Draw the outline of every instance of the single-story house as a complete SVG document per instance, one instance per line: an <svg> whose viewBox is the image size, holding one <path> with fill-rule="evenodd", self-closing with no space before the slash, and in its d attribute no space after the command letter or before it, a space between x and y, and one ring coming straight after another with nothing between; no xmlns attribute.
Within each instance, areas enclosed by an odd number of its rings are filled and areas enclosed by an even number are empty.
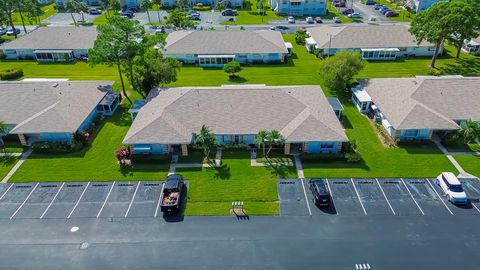
<svg viewBox="0 0 480 270"><path fill-rule="evenodd" d="M221 145L229 143L241 143L249 145L254 144L256 134L262 130L278 130L286 140L284 151L288 154L303 152L308 153L338 153L342 148L342 144L348 141L345 132L326 97L319 86L276 86L252 85L227 85L219 87L188 87L161 89L153 90L146 99L146 103L139 111L123 142L132 147L134 154L163 154L181 150L183 155L188 155L187 146L193 143L196 135L203 125L207 125L215 135L217 142Z"/></svg>
<svg viewBox="0 0 480 270"><path fill-rule="evenodd" d="M363 59L370 60L395 60L400 57L417 56L433 56L435 49L435 45L427 42L417 43L414 36L408 32L409 27L405 25L367 25L369 24L357 25L350 24L341 26L331 26L325 25L316 27L308 28L306 33L310 36L306 40L306 46L308 51L312 52L318 49L324 56L332 55L341 50L356 51L362 55Z"/></svg>
<svg viewBox="0 0 480 270"><path fill-rule="evenodd" d="M97 31L95 27L80 27L60 26L58 27L40 27L25 35L13 40L0 45L0 50L4 52L6 59L28 59L35 60L39 62L70 62L81 57L88 57L88 49L92 48L97 36Z"/></svg>
<svg viewBox="0 0 480 270"><path fill-rule="evenodd" d="M201 66L221 66L233 60L240 62L242 64L265 63L280 63L285 61L289 52L280 32L268 30L246 31L236 30L216 31L206 31L182 30L170 33L166 39L166 44L163 49L164 55L178 60L185 63L198 64Z"/></svg>
<svg viewBox="0 0 480 270"><path fill-rule="evenodd" d="M289 1L281 0L269 0L270 6L277 14L286 15L302 16L309 15L327 15L327 0L287 0Z"/></svg>
<svg viewBox="0 0 480 270"><path fill-rule="evenodd" d="M480 36L470 40L465 40L463 45L462 50L468 53L480 55Z"/></svg>
<svg viewBox="0 0 480 270"><path fill-rule="evenodd" d="M443 133L458 130L460 125L467 120L480 121L480 110L478 106L480 102L480 77L471 77L451 76L439 77L420 76L413 78L394 78L372 79L365 80L358 86L353 89L352 101L362 113L371 114L377 122L381 123L391 137L395 139L406 140L422 140L431 139L434 133Z"/></svg>
<svg viewBox="0 0 480 270"><path fill-rule="evenodd" d="M74 132L86 130L99 114L112 115L120 103L120 95L112 90L113 81L44 81L5 81L0 82L0 118L7 126L8 135L17 134L22 145L29 145L37 141L50 141L71 142Z"/></svg>

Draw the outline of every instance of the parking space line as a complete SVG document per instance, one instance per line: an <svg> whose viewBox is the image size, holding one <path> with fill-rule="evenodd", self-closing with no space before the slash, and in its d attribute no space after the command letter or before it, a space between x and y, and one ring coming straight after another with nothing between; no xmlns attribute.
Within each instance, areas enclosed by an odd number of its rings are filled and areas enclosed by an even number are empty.
<svg viewBox="0 0 480 270"><path fill-rule="evenodd" d="M158 211L161 201L163 195L163 191L165 183L162 183L162 186L160 194L157 205L154 215L155 219L157 217Z"/></svg>
<svg viewBox="0 0 480 270"><path fill-rule="evenodd" d="M12 187L13 185L14 187L14 184L10 184L10 185L6 191L4 192L0 198L0 202L3 198L8 192Z"/></svg>
<svg viewBox="0 0 480 270"><path fill-rule="evenodd" d="M385 193L378 180L378 178L376 178L376 181L378 185L381 190L383 195L387 202L393 214L396 215L396 214L387 197Z"/></svg>
<svg viewBox="0 0 480 270"><path fill-rule="evenodd" d="M329 184L328 178L325 178L327 184L327 188L330 194L333 205L334 203L334 196ZM338 209L335 208L336 215L339 215Z"/></svg>
<svg viewBox="0 0 480 270"><path fill-rule="evenodd" d="M366 210L362 202L358 192L356 188L354 183L353 178L351 178L351 182L354 188L356 194L358 198L362 208L365 214L366 216L367 214Z"/></svg>
<svg viewBox="0 0 480 270"><path fill-rule="evenodd" d="M429 180L430 179L425 178L426 180L434 191L440 200L450 213L451 215L455 215L453 213L441 197L434 187Z"/></svg>
<svg viewBox="0 0 480 270"><path fill-rule="evenodd" d="M310 216L312 215L312 214L308 200L305 187L304 182L304 178L299 179L301 180L303 190L306 201L307 206Z"/></svg>
<svg viewBox="0 0 480 270"><path fill-rule="evenodd" d="M106 197L104 202L103 202L102 206L99 211L96 217L97 218L99 217L106 204L107 201L112 191L115 184L115 180L112 184L110 189Z"/></svg>
<svg viewBox="0 0 480 270"><path fill-rule="evenodd" d="M67 217L67 219L69 219L75 210L87 189L90 183L91 182L88 182L81 194L75 205Z"/></svg>
<svg viewBox="0 0 480 270"><path fill-rule="evenodd" d="M415 203L419 210L421 211L422 215L426 215L425 214L422 209L417 202L408 188L404 180L402 179L404 178L400 178L404 185L410 195L412 199Z"/></svg>
<svg viewBox="0 0 480 270"><path fill-rule="evenodd" d="M134 200L137 193L138 189L140 185L140 183L139 181L135 190L132 198L130 202L124 217L127 218L129 212Z"/></svg>
<svg viewBox="0 0 480 270"><path fill-rule="evenodd" d="M39 184L38 182L28 195L23 202L12 215L10 218L11 220L23 206L29 198L31 195L35 190Z"/></svg>
<svg viewBox="0 0 480 270"><path fill-rule="evenodd" d="M61 186L47 207L40 217L40 219L42 219L49 209L55 200L65 184L65 182L63 182Z"/></svg>

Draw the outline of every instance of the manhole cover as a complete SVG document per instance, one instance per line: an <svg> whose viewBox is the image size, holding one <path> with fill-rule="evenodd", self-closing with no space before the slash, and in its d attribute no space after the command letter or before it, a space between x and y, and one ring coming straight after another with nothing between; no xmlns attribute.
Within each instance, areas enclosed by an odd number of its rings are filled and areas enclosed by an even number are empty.
<svg viewBox="0 0 480 270"><path fill-rule="evenodd" d="M87 242L83 242L82 244L81 242L79 249L83 250L88 248L89 247L89 243Z"/></svg>
<svg viewBox="0 0 480 270"><path fill-rule="evenodd" d="M79 229L80 228L76 226L72 226L74 227L71 227L70 231L73 232L77 232Z"/></svg>

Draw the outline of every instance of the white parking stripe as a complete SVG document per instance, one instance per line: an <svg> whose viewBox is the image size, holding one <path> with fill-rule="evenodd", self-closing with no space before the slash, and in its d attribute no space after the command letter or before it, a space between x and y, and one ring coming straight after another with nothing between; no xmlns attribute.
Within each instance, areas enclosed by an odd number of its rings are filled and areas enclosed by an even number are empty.
<svg viewBox="0 0 480 270"><path fill-rule="evenodd" d="M23 202L12 215L10 218L11 220L23 206L29 198L31 195L35 190L39 184L38 182L28 195Z"/></svg>
<svg viewBox="0 0 480 270"><path fill-rule="evenodd" d="M378 178L376 178L377 183L381 190L383 195L387 202L393 214L396 215L396 214L387 197L385 193L378 180Z"/></svg>
<svg viewBox="0 0 480 270"><path fill-rule="evenodd" d="M422 209L417 202L408 188L404 180L403 179L402 177L401 180L403 183L405 187L410 195L412 199L415 203L418 208L422 214L422 215L426 215L425 214Z"/></svg>
<svg viewBox="0 0 480 270"><path fill-rule="evenodd" d="M40 217L40 219L42 219L49 209L55 200L65 184L65 182L63 182L61 186L47 207Z"/></svg>
<svg viewBox="0 0 480 270"><path fill-rule="evenodd" d="M351 178L351 182L353 186L355 191L360 203L363 210L365 214L366 216L367 214L366 210L364 206L357 190L353 181L353 178Z"/></svg>
<svg viewBox="0 0 480 270"><path fill-rule="evenodd" d="M107 201L112 191L115 184L115 182L113 182L109 191L104 202L103 202L102 206L99 211L96 217L97 218L99 217L106 204Z"/></svg>
<svg viewBox="0 0 480 270"><path fill-rule="evenodd" d="M14 187L14 184L10 184L10 185L6 191L4 192L0 198L0 202L3 198L8 192L12 187L13 185Z"/></svg>
<svg viewBox="0 0 480 270"><path fill-rule="evenodd" d="M140 183L139 181L135 190L132 198L130 202L124 217L126 218L127 217L129 212L134 200L140 184Z"/></svg>
<svg viewBox="0 0 480 270"><path fill-rule="evenodd" d="M328 178L324 179L326 180L328 190L330 194L332 202L331 202L333 205L334 201L334 196L329 184ZM338 209L335 208L335 211L338 216L339 214Z"/></svg>
<svg viewBox="0 0 480 270"><path fill-rule="evenodd" d="M429 179L426 178L426 180L434 191L440 200L450 213L451 215L455 215L453 213L441 197L434 187L429 180Z"/></svg>
<svg viewBox="0 0 480 270"><path fill-rule="evenodd" d="M163 184L162 182L162 186L160 194L157 205L154 215L154 217L157 217L159 207L162 199L164 186L165 185L165 181Z"/></svg>
<svg viewBox="0 0 480 270"><path fill-rule="evenodd" d="M81 194L75 205L67 217L67 219L69 219L75 210L83 196L87 189L90 183L91 182L88 182Z"/></svg>
<svg viewBox="0 0 480 270"><path fill-rule="evenodd" d="M307 206L310 216L312 215L312 214L308 200L305 187L304 182L304 178L299 179L301 180L302 185L305 198Z"/></svg>

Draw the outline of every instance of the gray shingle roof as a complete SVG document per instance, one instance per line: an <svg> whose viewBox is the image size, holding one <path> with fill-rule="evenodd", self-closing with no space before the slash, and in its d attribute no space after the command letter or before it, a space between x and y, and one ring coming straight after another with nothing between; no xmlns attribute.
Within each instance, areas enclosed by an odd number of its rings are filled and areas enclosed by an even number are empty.
<svg viewBox="0 0 480 270"><path fill-rule="evenodd" d="M404 25L362 25L329 26L325 25L306 29L310 35L316 42L319 48L328 49L329 47L334 48L393 48L418 46L415 37L408 32L409 27ZM419 46L434 46L427 42L422 42ZM332 36L331 43L330 42L330 36Z"/></svg>
<svg viewBox="0 0 480 270"><path fill-rule="evenodd" d="M173 32L167 36L164 50L166 54L224 54L247 53L288 53L282 36L280 32L276 31L261 30L255 31L187 31L183 30Z"/></svg>
<svg viewBox="0 0 480 270"><path fill-rule="evenodd" d="M218 87L193 87L173 88L153 91L149 96L148 101L136 117L124 140L128 144L155 143L190 143L193 134L198 132L203 124L209 126L213 133L226 135L243 134L255 134L262 130L279 130L288 142L321 141L348 141L347 136L319 86L279 86L275 87L259 86L227 86Z"/></svg>
<svg viewBox="0 0 480 270"><path fill-rule="evenodd" d="M10 132L14 134L52 132L75 132L90 113L107 93L113 83L112 81L95 81L31 82L23 82L0 82L0 119L6 123L14 126Z"/></svg>
<svg viewBox="0 0 480 270"><path fill-rule="evenodd" d="M92 48L97 35L96 27L41 27L25 35L4 44L0 46L0 49L71 49L87 49Z"/></svg>
<svg viewBox="0 0 480 270"><path fill-rule="evenodd" d="M472 77L468 78L458 77L419 77L415 78L407 78L371 79L366 82L365 89L371 97L376 106L380 109L395 129L439 129L441 130L458 129L458 125L453 121L471 119L480 122L480 110L477 105L480 104L480 77Z"/></svg>

